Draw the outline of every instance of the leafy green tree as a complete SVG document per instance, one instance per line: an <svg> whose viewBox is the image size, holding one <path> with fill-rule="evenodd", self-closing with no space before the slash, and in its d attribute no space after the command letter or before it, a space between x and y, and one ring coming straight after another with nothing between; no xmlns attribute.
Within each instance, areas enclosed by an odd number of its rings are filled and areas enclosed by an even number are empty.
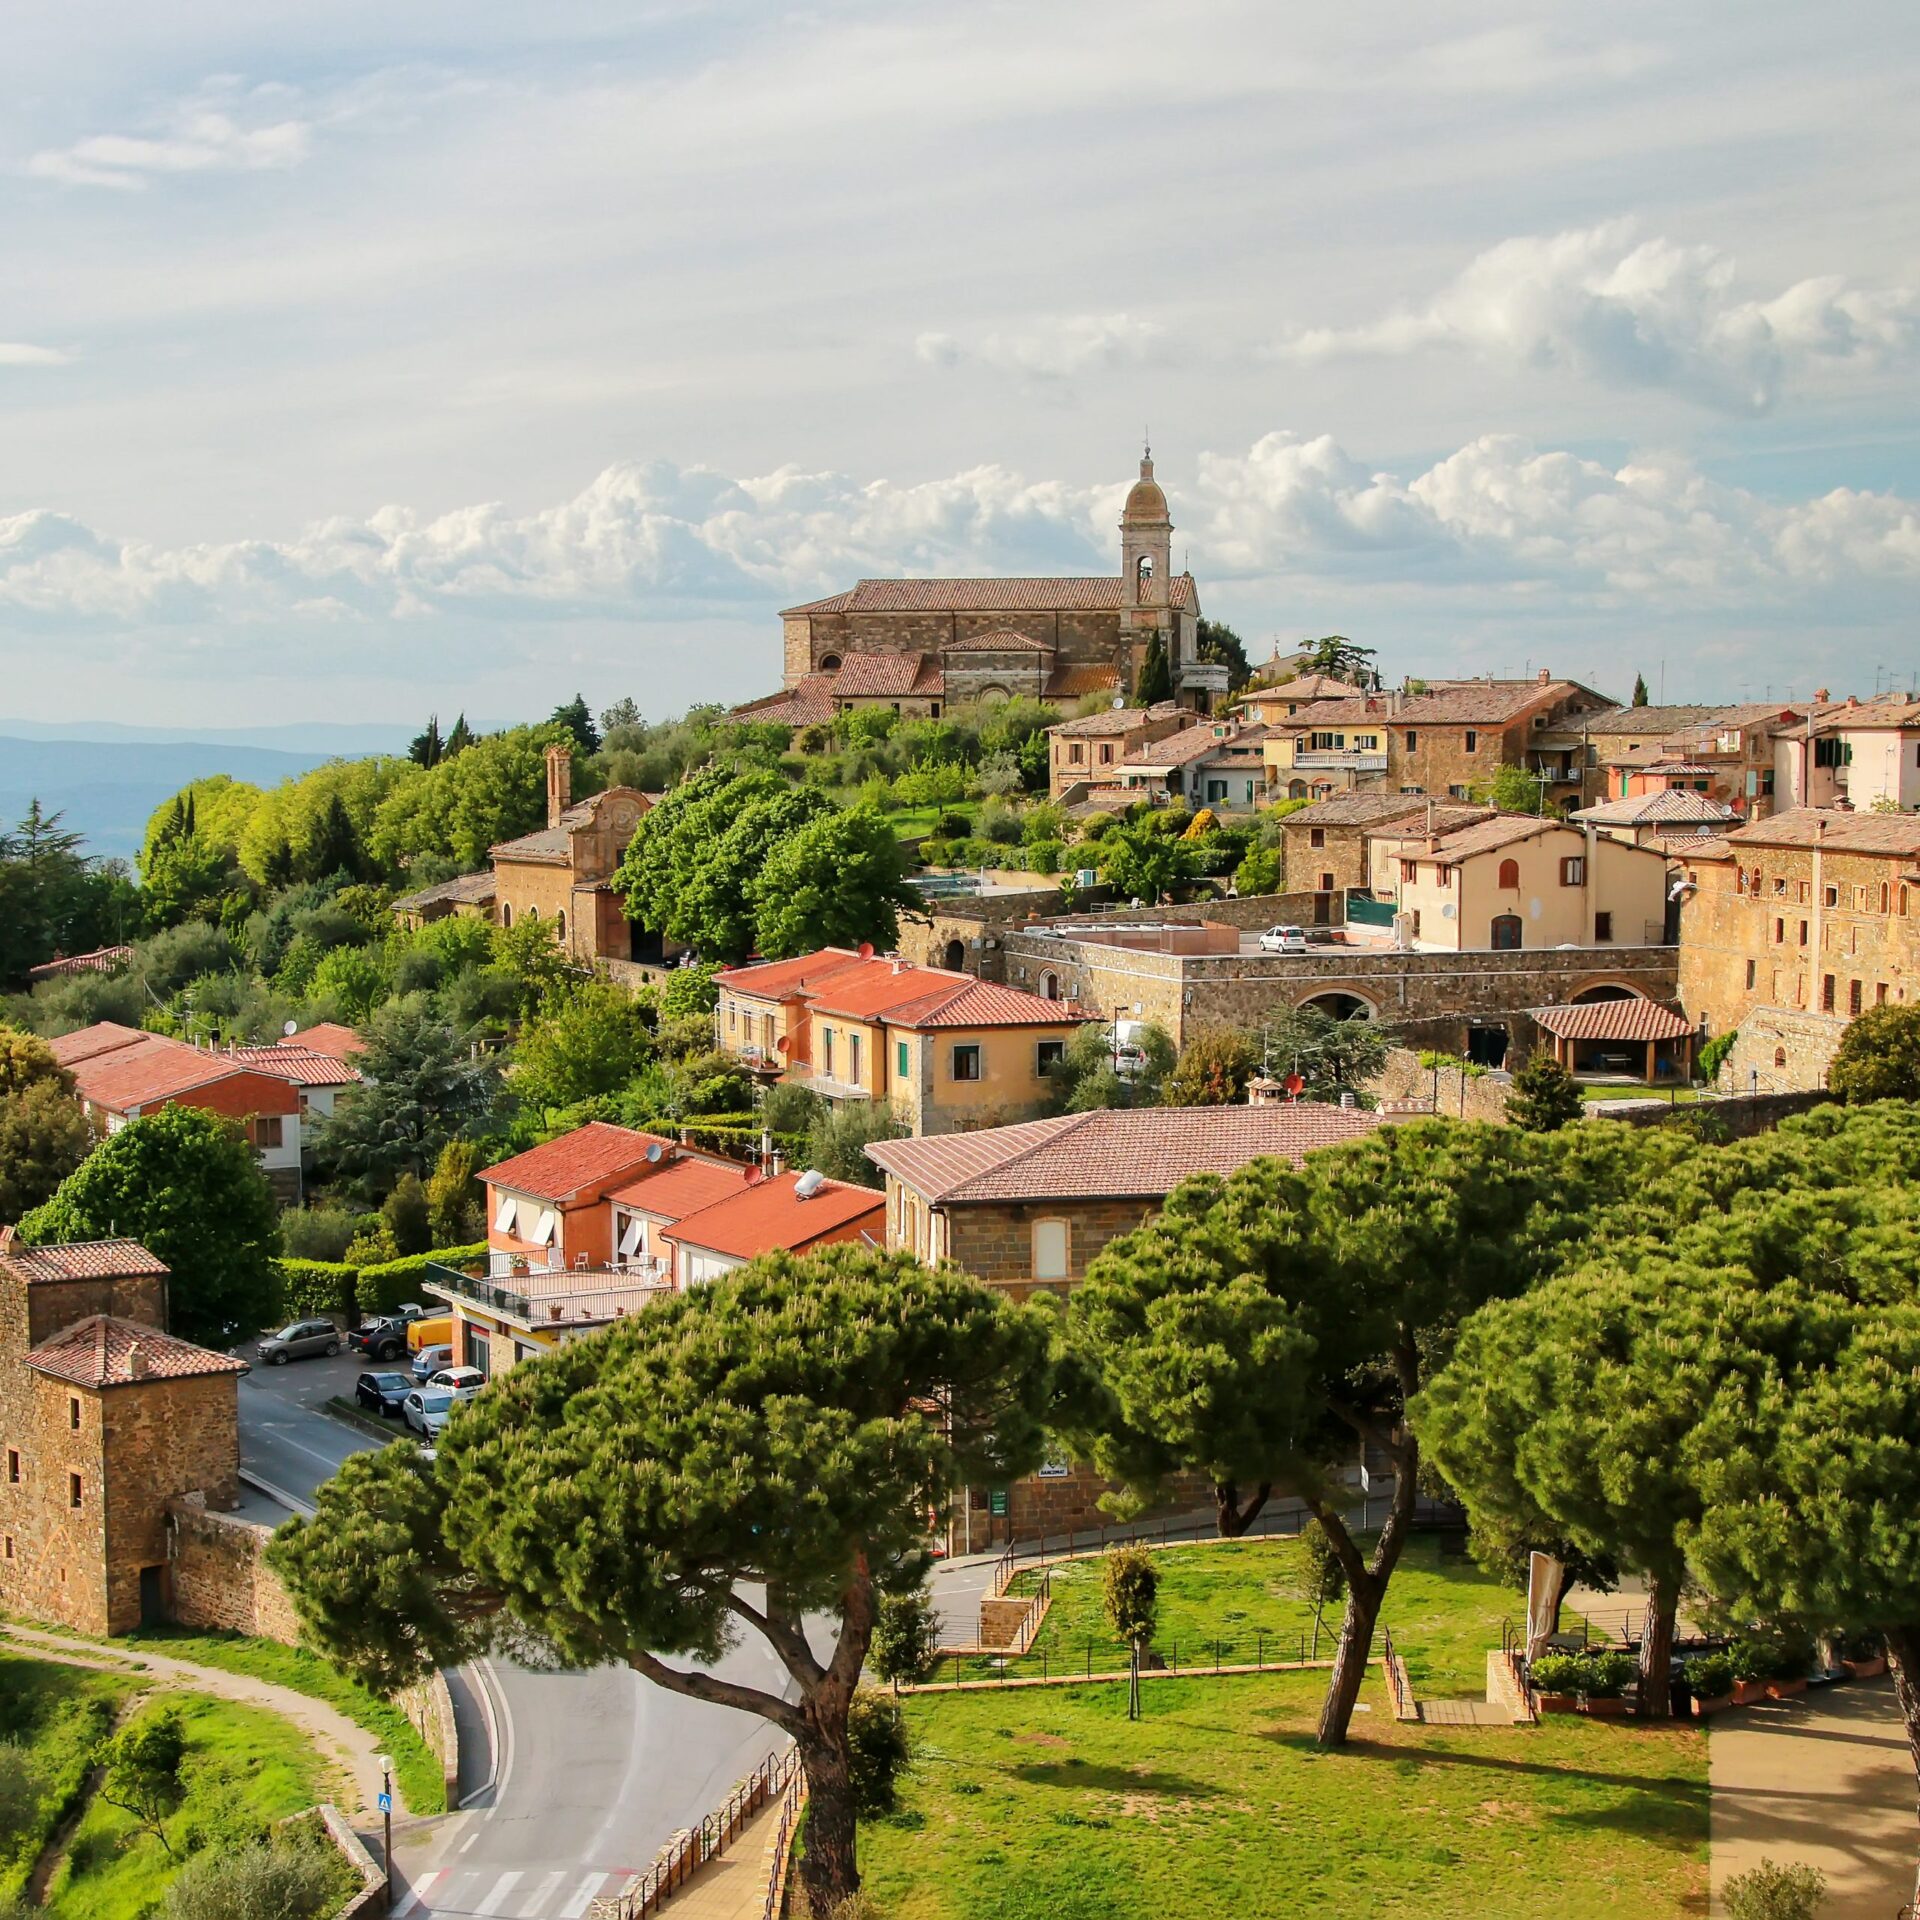
<svg viewBox="0 0 1920 1920"><path fill-rule="evenodd" d="M365 1195L384 1193L405 1172L425 1177L450 1139L479 1130L491 1116L500 1092L500 1072L493 1059L477 1056L456 1030L427 1011L401 1002L382 1009L367 1029L365 1050L355 1060L365 1080L315 1128L315 1155Z"/></svg>
<svg viewBox="0 0 1920 1920"><path fill-rule="evenodd" d="M1230 625L1202 617L1197 624L1197 646L1199 659L1226 665L1229 669L1228 692L1238 692L1253 677L1243 640Z"/></svg>
<svg viewBox="0 0 1920 1920"><path fill-rule="evenodd" d="M142 895L148 924L156 928L173 927L189 920L217 920L224 900L235 891L235 881L240 877L225 854L196 835L164 842L154 847L148 858Z"/></svg>
<svg viewBox="0 0 1920 1920"><path fill-rule="evenodd" d="M1345 1590L1345 1571L1338 1552L1326 1530L1317 1519L1309 1518L1299 1536L1302 1593L1317 1611L1343 1597Z"/></svg>
<svg viewBox="0 0 1920 1920"><path fill-rule="evenodd" d="M921 1684L932 1678L938 1666L940 1627L935 1601L922 1580L904 1589L880 1593L868 1664L880 1680L907 1685Z"/></svg>
<svg viewBox="0 0 1920 1920"><path fill-rule="evenodd" d="M1152 1641L1157 1615L1158 1572L1152 1554L1143 1547L1132 1545L1118 1548L1104 1556L1102 1574L1102 1595L1104 1612L1117 1638L1131 1645L1144 1646Z"/></svg>
<svg viewBox="0 0 1920 1920"><path fill-rule="evenodd" d="M1489 778L1473 783L1471 791L1475 802L1504 812L1540 814L1545 812L1545 785L1521 765L1501 764Z"/></svg>
<svg viewBox="0 0 1920 1920"><path fill-rule="evenodd" d="M608 981L592 981L556 1001L527 1029L515 1051L512 1089L524 1106L541 1113L599 1095L615 1093L632 1081L653 1055L653 1039L645 1009L627 990Z"/></svg>
<svg viewBox="0 0 1920 1920"><path fill-rule="evenodd" d="M240 836L239 863L253 879L267 885L283 885L293 878L324 878L344 870L359 878L367 855L384 864L388 858L375 847L375 820L396 794L421 786L433 777L404 756L375 756L362 759L332 761L264 792L250 812ZM332 803L336 800L350 830L351 848ZM324 827L333 845L318 845Z"/></svg>
<svg viewBox="0 0 1920 1920"><path fill-rule="evenodd" d="M0 1100L16 1095L38 1086L50 1084L64 1094L71 1095L74 1083L45 1042L37 1036L6 1025L0 1025Z"/></svg>
<svg viewBox="0 0 1920 1920"><path fill-rule="evenodd" d="M0 1093L0 1224L16 1222L51 1198L65 1179L79 1167L95 1144L94 1131L71 1092L71 1079L63 1073L56 1079L35 1081L12 1093ZM0 1029L0 1049L4 1048L7 1030Z"/></svg>
<svg viewBox="0 0 1920 1920"><path fill-rule="evenodd" d="M823 1107L810 1124L807 1137L807 1165L833 1179L883 1190L885 1177L864 1152L869 1144L905 1137L907 1130L886 1100L848 1101L837 1108Z"/></svg>
<svg viewBox="0 0 1920 1920"><path fill-rule="evenodd" d="M74 954L122 941L141 926L142 904L121 863L93 861L84 854L81 836L63 827L60 813L47 814L36 799L13 829L0 829L0 987L24 983L29 970L61 953Z"/></svg>
<svg viewBox="0 0 1920 1920"><path fill-rule="evenodd" d="M223 868L238 865L240 844L251 815L263 797L261 788L220 773L190 782L150 815L135 866L145 880L150 880L152 858L161 847L176 839L196 839L220 857Z"/></svg>
<svg viewBox="0 0 1920 1920"><path fill-rule="evenodd" d="M869 1820L881 1818L896 1810L898 1777L911 1766L912 1750L905 1716L898 1702L889 1695L870 1688L856 1690L848 1709L849 1787L856 1818Z"/></svg>
<svg viewBox="0 0 1920 1920"><path fill-rule="evenodd" d="M1649 692L1643 674L1637 673L1632 691L1631 706L1635 708L1643 708L1649 705Z"/></svg>
<svg viewBox="0 0 1920 1920"><path fill-rule="evenodd" d="M1078 1112L1162 1104L1166 1081L1175 1064L1176 1052L1172 1039L1158 1023L1141 1022L1129 1044L1138 1051L1138 1071L1122 1074L1116 1059L1115 1027L1110 1023L1092 1023L1079 1027L1069 1039L1061 1059L1049 1070L1049 1077L1060 1112Z"/></svg>
<svg viewBox="0 0 1920 1920"><path fill-rule="evenodd" d="M405 1257L425 1253L434 1247L431 1213L423 1183L413 1172L403 1173L380 1208L381 1219L394 1248L394 1257Z"/></svg>
<svg viewBox="0 0 1920 1920"><path fill-rule="evenodd" d="M342 946L327 951L316 963L307 990L312 1001L326 1004L340 1021L356 1026L366 1021L388 996L389 980L380 956L369 948Z"/></svg>
<svg viewBox="0 0 1920 1920"><path fill-rule="evenodd" d="M898 939L900 910L917 905L917 897L905 882L907 863L902 845L885 819L874 809L863 806L814 818L772 850L752 891L759 950L769 958L789 957L831 945L891 948Z"/></svg>
<svg viewBox="0 0 1920 1920"><path fill-rule="evenodd" d="M425 1188L431 1235L430 1246L455 1247L477 1243L485 1235L484 1192L478 1177L488 1158L475 1142L453 1138L441 1148Z"/></svg>
<svg viewBox="0 0 1920 1920"><path fill-rule="evenodd" d="M1143 1501L1179 1470L1201 1471L1212 1481L1221 1533L1242 1535L1277 1486L1301 1496L1333 1542L1348 1583L1346 1613L1319 1733L1323 1745L1344 1742L1383 1601L1413 1520L1422 1450L1402 1416L1432 1367L1444 1362L1460 1320L1485 1300L1522 1292L1563 1260L1596 1197L1624 1179L1641 1143L1608 1141L1583 1157L1507 1128L1418 1121L1310 1155L1301 1169L1257 1159L1226 1180L1200 1176L1176 1187L1159 1217L1104 1248L1067 1304L1071 1390L1061 1422L1081 1454ZM1370 1557L1343 1522L1345 1468L1362 1445L1390 1463L1395 1487Z"/></svg>
<svg viewBox="0 0 1920 1920"><path fill-rule="evenodd" d="M555 941L551 922L522 920L493 934L494 970L509 984L516 1012L522 1019L571 992L578 983L577 970Z"/></svg>
<svg viewBox="0 0 1920 1920"><path fill-rule="evenodd" d="M1717 1084L1721 1067L1732 1050L1738 1038L1737 1030L1730 1029L1709 1039L1700 1049L1696 1060L1699 1077L1709 1085Z"/></svg>
<svg viewBox="0 0 1920 1920"><path fill-rule="evenodd" d="M1157 631L1148 642L1135 683L1133 698L1135 706L1147 707L1165 702L1172 698L1173 690L1170 666L1164 642Z"/></svg>
<svg viewBox="0 0 1920 1920"><path fill-rule="evenodd" d="M441 761L429 771L399 761L410 777L394 781L361 831L371 858L387 872L402 872L424 857L445 857L464 873L485 866L490 847L546 825L546 748L553 743L572 743L570 730L550 721L484 736L457 750L451 733ZM581 763L575 760L575 791L583 791Z"/></svg>
<svg viewBox="0 0 1920 1920"><path fill-rule="evenodd" d="M803 1259L775 1254L505 1374L450 1427L431 1467L403 1447L356 1455L319 1493L316 1517L284 1526L270 1552L312 1640L336 1662L383 1691L518 1629L573 1667L622 1662L670 1691L760 1715L795 1739L812 1794L802 1875L814 1912L829 1912L858 1890L849 1712L884 1591L898 1590L923 1563L927 1515L968 1484L1001 1483L1037 1464L1051 1391L1051 1319L1044 1308L1016 1305L953 1272L925 1270L905 1256L843 1246ZM710 1664L742 1630L764 1638L785 1672L792 1696L671 1662L688 1655Z"/></svg>
<svg viewBox="0 0 1920 1920"><path fill-rule="evenodd" d="M1260 1040L1264 1063L1274 1075L1296 1074L1304 1081L1301 1097L1316 1102L1335 1102L1344 1093L1362 1094L1383 1070L1394 1043L1394 1031L1388 1024L1363 1017L1341 1019L1316 1006L1280 1009L1263 1022Z"/></svg>
<svg viewBox="0 0 1920 1920"><path fill-rule="evenodd" d="M1260 1056L1251 1038L1236 1029L1218 1027L1199 1030L1190 1036L1165 1084L1165 1104L1180 1107L1237 1105L1245 1102L1250 1083L1260 1069Z"/></svg>
<svg viewBox="0 0 1920 1920"><path fill-rule="evenodd" d="M167 1105L132 1121L102 1141L47 1201L19 1224L23 1240L41 1245L122 1237L137 1240L169 1267L170 1330L186 1339L220 1349L261 1326L276 1309L278 1233L273 1197L250 1146L235 1125L202 1109Z"/></svg>
<svg viewBox="0 0 1920 1920"><path fill-rule="evenodd" d="M25 1746L11 1739L0 1739L0 1860L6 1860L32 1829L38 1816L41 1792L40 1783ZM0 1905L0 1917L5 1915L5 1907Z"/></svg>
<svg viewBox="0 0 1920 1920"><path fill-rule="evenodd" d="M441 734L436 715L431 715L425 729L412 740L407 755L417 765L429 770L438 765L446 754L445 742Z"/></svg>
<svg viewBox="0 0 1920 1920"><path fill-rule="evenodd" d="M1099 866L1105 880L1120 895L1154 905L1176 885L1197 875L1203 859L1195 843L1158 831L1151 821L1116 828L1098 845Z"/></svg>
<svg viewBox="0 0 1920 1920"><path fill-rule="evenodd" d="M99 1792L101 1799L131 1815L142 1828L158 1840L170 1860L175 1854L164 1825L182 1798L181 1766L186 1754L186 1737L178 1707L166 1706L145 1712L102 1746L96 1760L104 1770Z"/></svg>
<svg viewBox="0 0 1920 1920"><path fill-rule="evenodd" d="M1851 1020L1843 1033L1828 1077L1831 1090L1849 1104L1880 1100L1920 1100L1920 1004L1890 1005L1872 1007Z"/></svg>
<svg viewBox="0 0 1920 1920"><path fill-rule="evenodd" d="M452 759L475 744L477 737L469 726L462 711L457 717L454 725L447 735L443 758Z"/></svg>
<svg viewBox="0 0 1920 1920"><path fill-rule="evenodd" d="M1234 874L1234 888L1242 897L1278 892L1282 889L1284 870L1284 854L1281 848L1256 843L1248 848Z"/></svg>
<svg viewBox="0 0 1920 1920"><path fill-rule="evenodd" d="M1551 1132L1580 1118L1584 1104L1578 1085L1566 1068L1543 1049L1535 1051L1514 1076L1506 1110L1508 1123L1536 1132Z"/></svg>
<svg viewBox="0 0 1920 1920"><path fill-rule="evenodd" d="M603 741L583 696L577 693L572 701L557 707L550 717L551 721L568 729L581 755L590 755L598 752Z"/></svg>

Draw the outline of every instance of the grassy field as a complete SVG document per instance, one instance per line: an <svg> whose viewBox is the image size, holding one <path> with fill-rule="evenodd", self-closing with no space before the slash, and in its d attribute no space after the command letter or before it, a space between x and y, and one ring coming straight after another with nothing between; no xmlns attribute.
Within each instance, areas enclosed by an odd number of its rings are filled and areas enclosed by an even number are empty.
<svg viewBox="0 0 1920 1920"><path fill-rule="evenodd" d="M404 1710L369 1693L315 1654L271 1640L164 1628L127 1633L113 1644L149 1648L156 1653L265 1680L328 1702L379 1739L395 1761L395 1776L407 1808L416 1815L446 1812L444 1773L440 1763Z"/></svg>
<svg viewBox="0 0 1920 1920"><path fill-rule="evenodd" d="M0 1655L0 1738L24 1748L38 1793L36 1811L10 1848L0 1841L0 1899L22 1891L35 1861L82 1786L94 1745L109 1730L117 1706L136 1690L138 1683L115 1676Z"/></svg>
<svg viewBox="0 0 1920 1920"><path fill-rule="evenodd" d="M1524 1920L1549 1912L1558 1920L1662 1920L1706 1912L1707 1803L1705 1743L1698 1733L1556 1719L1536 1729L1445 1729L1394 1724L1375 1668L1347 1749L1322 1754L1312 1742L1324 1681L1314 1673L1155 1682L1145 1689L1145 1720L1127 1723L1124 1688L1110 1685L909 1698L905 1705L919 1754L898 1815L861 1829L866 1885L883 1920L1243 1920L1263 1914L1407 1920Z"/></svg>
<svg viewBox="0 0 1920 1920"><path fill-rule="evenodd" d="M271 1822L325 1799L325 1767L305 1736L279 1716L256 1708L189 1693L155 1691L138 1711L141 1715L178 1705L187 1737L180 1804L163 1824L174 1858L126 1812L97 1798L90 1804L50 1885L47 1911L61 1920L122 1920L149 1912L188 1853L206 1846L236 1846L262 1837Z"/></svg>

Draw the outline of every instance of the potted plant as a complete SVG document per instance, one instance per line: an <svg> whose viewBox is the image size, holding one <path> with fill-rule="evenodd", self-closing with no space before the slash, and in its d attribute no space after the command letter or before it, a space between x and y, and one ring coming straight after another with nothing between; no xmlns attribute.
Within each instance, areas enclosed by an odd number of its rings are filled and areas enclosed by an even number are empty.
<svg viewBox="0 0 1920 1920"><path fill-rule="evenodd" d="M1860 1679L1878 1678L1887 1672L1887 1664L1883 1642L1877 1634L1850 1633L1846 1636L1841 1655L1841 1665L1849 1678Z"/></svg>
<svg viewBox="0 0 1920 1920"><path fill-rule="evenodd" d="M1626 1693L1638 1677L1638 1662L1632 1653L1617 1649L1604 1649L1589 1654L1584 1658L1587 1669L1584 1710L1591 1717L1616 1718L1625 1716L1629 1709Z"/></svg>
<svg viewBox="0 0 1920 1920"><path fill-rule="evenodd" d="M1749 1704L1766 1696L1768 1671L1770 1665L1769 1650L1756 1641L1742 1638L1733 1642L1727 1650L1734 1682L1732 1699L1735 1705Z"/></svg>
<svg viewBox="0 0 1920 1920"><path fill-rule="evenodd" d="M1770 1649L1772 1657L1770 1670L1766 1675L1768 1696L1775 1700L1783 1700L1805 1692L1808 1685L1808 1676L1814 1657L1812 1645L1806 1638L1789 1636L1776 1641Z"/></svg>
<svg viewBox="0 0 1920 1920"><path fill-rule="evenodd" d="M1579 1655L1547 1653L1532 1661L1529 1667L1529 1681L1535 1692L1539 1711L1551 1713L1571 1713L1577 1711L1579 1694L1585 1677L1585 1660Z"/></svg>
<svg viewBox="0 0 1920 1920"><path fill-rule="evenodd" d="M1686 1664L1686 1672L1694 1693L1693 1710L1696 1717L1706 1718L1733 1704L1735 1683L1732 1662L1726 1652L1711 1652L1691 1658Z"/></svg>

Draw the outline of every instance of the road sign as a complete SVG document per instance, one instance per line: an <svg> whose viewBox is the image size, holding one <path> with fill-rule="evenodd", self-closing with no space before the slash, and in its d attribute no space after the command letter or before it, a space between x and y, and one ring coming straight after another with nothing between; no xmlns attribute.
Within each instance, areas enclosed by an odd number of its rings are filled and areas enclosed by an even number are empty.
<svg viewBox="0 0 1920 1920"><path fill-rule="evenodd" d="M383 1791L377 1796L377 1808L384 1813L391 1811L393 1803L391 1793Z"/></svg>

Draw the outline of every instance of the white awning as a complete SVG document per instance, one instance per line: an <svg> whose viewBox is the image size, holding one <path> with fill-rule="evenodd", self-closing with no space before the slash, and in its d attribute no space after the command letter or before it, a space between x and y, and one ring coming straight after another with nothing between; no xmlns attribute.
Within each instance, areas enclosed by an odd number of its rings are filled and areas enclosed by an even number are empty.
<svg viewBox="0 0 1920 1920"><path fill-rule="evenodd" d="M626 1218L618 1243L618 1252L624 1257L630 1257L640 1250L644 1240L645 1231L643 1219L631 1215Z"/></svg>
<svg viewBox="0 0 1920 1920"><path fill-rule="evenodd" d="M503 1192L500 1196L494 1223L496 1231L503 1233L512 1233L515 1227L517 1202L512 1194Z"/></svg>
<svg viewBox="0 0 1920 1920"><path fill-rule="evenodd" d="M556 1238L557 1230L557 1215L553 1209L542 1209L530 1237L536 1244L551 1246Z"/></svg>

